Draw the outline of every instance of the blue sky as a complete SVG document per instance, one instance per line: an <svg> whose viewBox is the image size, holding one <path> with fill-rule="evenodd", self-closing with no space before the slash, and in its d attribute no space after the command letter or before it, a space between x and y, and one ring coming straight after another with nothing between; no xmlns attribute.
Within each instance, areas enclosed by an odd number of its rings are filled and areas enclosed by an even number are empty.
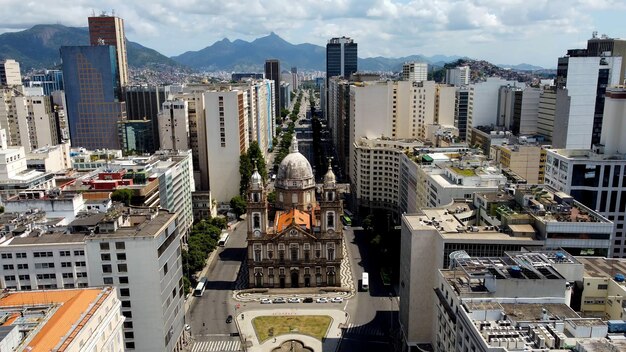
<svg viewBox="0 0 626 352"><path fill-rule="evenodd" d="M58 23L70 26L86 26L90 13L114 9L116 14L125 19L127 38L171 56L190 50L199 50L222 38L251 40L268 34L272 31L294 44L308 42L323 46L330 37L346 35L358 41L360 57L383 56L396 57L414 54L433 55L438 54L467 56L502 64L528 63L548 67L555 67L557 58L565 53L568 48L583 47L594 30L612 37L625 37L626 0L318 0L285 1L281 0L168 0L96 1L88 0L60 1L0 0L0 32L23 30L35 24Z"/></svg>

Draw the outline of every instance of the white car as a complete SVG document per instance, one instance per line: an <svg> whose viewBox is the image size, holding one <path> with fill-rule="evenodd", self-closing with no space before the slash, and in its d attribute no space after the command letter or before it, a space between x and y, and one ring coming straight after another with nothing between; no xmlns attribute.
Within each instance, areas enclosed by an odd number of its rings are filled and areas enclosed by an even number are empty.
<svg viewBox="0 0 626 352"><path fill-rule="evenodd" d="M316 302L317 303L327 303L329 302L328 298L322 297L321 297L317 299Z"/></svg>
<svg viewBox="0 0 626 352"><path fill-rule="evenodd" d="M260 301L261 304L270 304L273 302L270 299L266 298L262 298Z"/></svg>
<svg viewBox="0 0 626 352"><path fill-rule="evenodd" d="M285 299L281 297L278 297L273 299L273 303L286 303L286 300Z"/></svg>
<svg viewBox="0 0 626 352"><path fill-rule="evenodd" d="M335 297L330 300L333 303L343 303L343 298L341 297Z"/></svg>
<svg viewBox="0 0 626 352"><path fill-rule="evenodd" d="M289 303L301 303L301 299L296 297L290 297L292 298L288 298L287 301Z"/></svg>

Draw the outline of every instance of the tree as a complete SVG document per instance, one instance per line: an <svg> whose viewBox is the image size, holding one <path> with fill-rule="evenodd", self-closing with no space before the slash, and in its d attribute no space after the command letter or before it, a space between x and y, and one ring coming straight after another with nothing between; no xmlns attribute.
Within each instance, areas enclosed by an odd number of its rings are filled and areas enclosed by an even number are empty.
<svg viewBox="0 0 626 352"><path fill-rule="evenodd" d="M370 232L373 230L374 216L371 214L366 216L362 223L364 230Z"/></svg>
<svg viewBox="0 0 626 352"><path fill-rule="evenodd" d="M118 202L122 202L127 206L131 205L131 200L134 193L132 190L128 189L116 189L111 195L111 200Z"/></svg>
<svg viewBox="0 0 626 352"><path fill-rule="evenodd" d="M221 230L225 229L227 226L227 220L223 217L211 217L213 218L209 218L207 221L208 224L218 228Z"/></svg>
<svg viewBox="0 0 626 352"><path fill-rule="evenodd" d="M263 180L267 180L267 171L266 164L263 153L260 148L257 141L252 141L247 154L250 161L251 165L254 165L253 161L256 161L256 166Z"/></svg>
<svg viewBox="0 0 626 352"><path fill-rule="evenodd" d="M288 116L289 112L289 110L285 108L282 108L280 114L281 117L284 118Z"/></svg>
<svg viewBox="0 0 626 352"><path fill-rule="evenodd" d="M231 199L230 204L231 209L234 211L239 219L242 214L246 213L246 203L242 196L236 196Z"/></svg>
<svg viewBox="0 0 626 352"><path fill-rule="evenodd" d="M276 193L277 192L273 191L269 193L268 192L267 198L268 202L274 204L276 201Z"/></svg>
<svg viewBox="0 0 626 352"><path fill-rule="evenodd" d="M245 194L247 190L249 185L249 181L252 174L252 165L248 156L248 153L243 153L240 157L240 163L239 170L241 178L240 181L240 194Z"/></svg>

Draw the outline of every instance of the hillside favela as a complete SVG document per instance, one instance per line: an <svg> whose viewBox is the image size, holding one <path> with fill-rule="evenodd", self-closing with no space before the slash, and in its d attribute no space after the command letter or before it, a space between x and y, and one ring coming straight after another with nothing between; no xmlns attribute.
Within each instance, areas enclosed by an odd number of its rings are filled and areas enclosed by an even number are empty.
<svg viewBox="0 0 626 352"><path fill-rule="evenodd" d="M0 21L0 352L626 352L626 38L626 2L583 0L521 1L512 0L258 1L1 1Z"/></svg>

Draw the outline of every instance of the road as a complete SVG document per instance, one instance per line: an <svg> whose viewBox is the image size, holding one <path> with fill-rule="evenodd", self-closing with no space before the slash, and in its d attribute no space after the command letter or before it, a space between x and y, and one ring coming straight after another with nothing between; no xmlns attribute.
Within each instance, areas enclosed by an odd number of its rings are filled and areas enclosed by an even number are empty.
<svg viewBox="0 0 626 352"><path fill-rule="evenodd" d="M234 323L227 324L226 320L229 314L235 316L235 304L232 298L232 292L236 286L236 279L246 251L246 221L241 221L231 233L230 237L225 247L218 247L215 259L210 265L206 276L208 280L205 292L202 297L197 297L190 310L188 320L191 327L191 335L195 342L192 352L209 351L238 351L240 346L238 337L230 337L230 333L237 333L237 329ZM214 342L223 340L222 344Z"/></svg>
<svg viewBox="0 0 626 352"><path fill-rule="evenodd" d="M340 351L357 351L361 352L391 350L389 332L398 330L398 302L391 289L383 285L379 275L379 267L376 265L376 261L369 258L366 244L360 233L355 234L354 228L344 230L348 253L350 257L355 284L360 288L360 279L364 271L369 273L370 289L366 292L359 291L352 299L348 300L346 310L350 315L349 325L345 332L341 346Z"/></svg>

